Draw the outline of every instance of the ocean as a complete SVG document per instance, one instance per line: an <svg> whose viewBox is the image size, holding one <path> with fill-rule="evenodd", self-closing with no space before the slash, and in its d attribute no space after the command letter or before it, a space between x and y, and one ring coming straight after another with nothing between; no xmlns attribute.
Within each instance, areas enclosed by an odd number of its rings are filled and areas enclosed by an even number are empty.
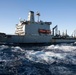
<svg viewBox="0 0 76 75"><path fill-rule="evenodd" d="M76 46L75 46L71 44L56 44L56 45L40 46L16 46L0 45L0 75L76 75Z"/></svg>

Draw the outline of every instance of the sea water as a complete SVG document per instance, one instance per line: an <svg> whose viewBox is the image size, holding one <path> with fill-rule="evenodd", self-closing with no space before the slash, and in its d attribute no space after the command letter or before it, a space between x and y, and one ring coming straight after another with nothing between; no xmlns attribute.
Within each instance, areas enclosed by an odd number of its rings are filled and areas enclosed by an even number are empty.
<svg viewBox="0 0 76 75"><path fill-rule="evenodd" d="M3 75L1 74L6 75L76 75L76 46L74 46L70 44L57 44L57 45L41 46L16 46L0 45L0 75Z"/></svg>

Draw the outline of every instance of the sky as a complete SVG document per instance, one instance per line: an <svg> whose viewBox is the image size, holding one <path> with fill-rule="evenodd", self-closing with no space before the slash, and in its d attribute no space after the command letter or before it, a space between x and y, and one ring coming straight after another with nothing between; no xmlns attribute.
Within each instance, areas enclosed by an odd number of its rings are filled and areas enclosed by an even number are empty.
<svg viewBox="0 0 76 75"><path fill-rule="evenodd" d="M15 27L18 22L19 24L19 18L27 20L28 16L28 12L31 10L32 11L34 11L35 15L35 21L37 21L36 11L37 13L37 11L40 12L40 20L44 21L48 21L53 23L52 24L50 27L51 30L55 25L58 25L58 29L62 32L64 31L65 33L66 28L69 35L71 35L76 28L76 0L0 0L0 32L3 32L9 34L14 34L15 32Z"/></svg>

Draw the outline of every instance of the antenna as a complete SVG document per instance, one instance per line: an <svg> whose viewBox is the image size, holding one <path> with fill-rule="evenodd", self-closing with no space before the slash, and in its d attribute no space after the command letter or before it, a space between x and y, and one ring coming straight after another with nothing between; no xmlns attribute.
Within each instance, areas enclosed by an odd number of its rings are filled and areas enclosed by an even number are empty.
<svg viewBox="0 0 76 75"><path fill-rule="evenodd" d="M39 23L39 18L40 14L37 10L37 14L36 14L38 17L38 21Z"/></svg>
<svg viewBox="0 0 76 75"><path fill-rule="evenodd" d="M19 18L19 22L23 21L22 20L22 18Z"/></svg>

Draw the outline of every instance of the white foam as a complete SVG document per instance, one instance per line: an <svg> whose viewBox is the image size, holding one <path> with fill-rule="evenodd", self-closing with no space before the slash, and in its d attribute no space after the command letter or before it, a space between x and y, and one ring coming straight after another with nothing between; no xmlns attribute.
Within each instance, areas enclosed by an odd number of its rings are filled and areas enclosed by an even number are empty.
<svg viewBox="0 0 76 75"><path fill-rule="evenodd" d="M30 60L37 62L43 62L41 61L50 62L48 61L52 62L58 60L58 62L61 62L59 60L63 60L64 64L65 62L66 60L66 63L70 62L74 64L75 64L76 59L72 57L74 57L76 53L76 47L74 46L69 46L63 45L65 46L61 45L62 46L56 45L57 46L53 45L49 45L51 46L46 47L46 49L41 51L27 51L27 58ZM45 52L45 50L46 50L46 51ZM54 51L53 52L53 50L54 50ZM62 52L59 52L60 51ZM72 60L72 61L71 62L71 60Z"/></svg>
<svg viewBox="0 0 76 75"><path fill-rule="evenodd" d="M3 50L8 48L8 46L4 45L0 45L0 50Z"/></svg>
<svg viewBox="0 0 76 75"><path fill-rule="evenodd" d="M56 60L52 58L54 57L60 59L64 59L64 56L58 53L50 52L37 51L36 52L35 51L31 52L28 52L27 57L28 59L33 61L40 62L42 61L40 60L48 62L50 62L48 61L52 62Z"/></svg>
<svg viewBox="0 0 76 75"><path fill-rule="evenodd" d="M76 49L76 46L70 46L64 45L58 46L60 45L53 46L55 45L51 45L45 48L50 50L51 49L57 49L65 51L72 51Z"/></svg>
<svg viewBox="0 0 76 75"><path fill-rule="evenodd" d="M36 51L32 50L32 47L31 50L25 50L22 48L18 46L15 47L11 47L11 51L14 52L16 52L16 56L20 58L21 59L25 59L26 58L32 61L37 62L44 63L45 62L49 63L50 62L51 63L57 60L59 62L63 61L64 63L68 63L69 62L75 64L76 62L76 57L75 59L76 55L76 46L62 45L49 45L51 46L47 46L43 48L45 49L41 48L41 51ZM0 60L2 58L6 58L4 59L8 60L12 58L15 58L15 55L12 56L11 54L11 57L8 58L7 55L8 57L7 53L4 53L4 55L0 57ZM6 48L8 48L8 46L0 46L0 51L2 48L2 50ZM26 55L23 55L24 54Z"/></svg>
<svg viewBox="0 0 76 75"><path fill-rule="evenodd" d="M25 51L23 49L18 46L14 47L11 47L12 51L14 52L21 51Z"/></svg>

